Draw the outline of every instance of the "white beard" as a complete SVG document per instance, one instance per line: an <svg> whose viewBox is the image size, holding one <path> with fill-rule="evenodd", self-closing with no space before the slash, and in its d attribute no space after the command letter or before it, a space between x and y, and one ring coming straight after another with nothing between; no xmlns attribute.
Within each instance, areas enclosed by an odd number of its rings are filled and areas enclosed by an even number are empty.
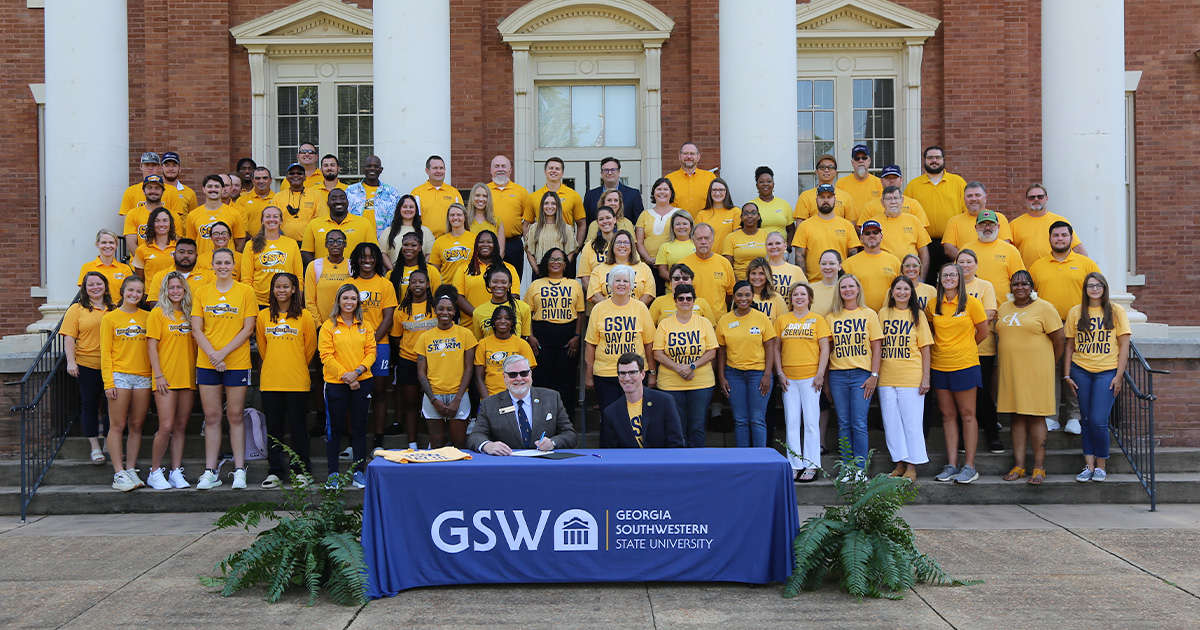
<svg viewBox="0 0 1200 630"><path fill-rule="evenodd" d="M510 181L508 177L494 176L493 181L496 185L502 187L507 185Z"/></svg>
<svg viewBox="0 0 1200 630"><path fill-rule="evenodd" d="M983 243L988 244L992 243L998 239L999 232L997 231L991 233L990 235L981 233L978 234L978 240Z"/></svg>
<svg viewBox="0 0 1200 630"><path fill-rule="evenodd" d="M860 165L855 168L855 173L860 179L867 177L868 169L864 166Z"/></svg>

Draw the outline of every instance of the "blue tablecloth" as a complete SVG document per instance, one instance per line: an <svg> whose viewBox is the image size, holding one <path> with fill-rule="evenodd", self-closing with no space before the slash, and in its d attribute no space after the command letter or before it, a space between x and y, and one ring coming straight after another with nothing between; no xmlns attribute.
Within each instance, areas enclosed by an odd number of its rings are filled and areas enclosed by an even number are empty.
<svg viewBox="0 0 1200 630"><path fill-rule="evenodd" d="M588 456L560 460L474 455L474 460L443 463L397 464L376 457L367 468L362 540L366 552L370 598L394 595L404 589L430 585L488 583L659 581L727 581L759 583L785 580L792 570L791 544L799 526L791 468L782 456L768 448L733 448L725 449L689 449L574 451Z"/></svg>

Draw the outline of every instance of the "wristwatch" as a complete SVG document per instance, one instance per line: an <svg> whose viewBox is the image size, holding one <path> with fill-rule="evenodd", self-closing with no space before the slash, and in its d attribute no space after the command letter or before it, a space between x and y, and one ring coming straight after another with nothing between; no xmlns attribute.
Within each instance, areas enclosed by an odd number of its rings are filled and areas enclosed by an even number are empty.
<svg viewBox="0 0 1200 630"><path fill-rule="evenodd" d="M876 372L871 372L870 375L872 377L878 378L879 376L880 375Z"/></svg>
<svg viewBox="0 0 1200 630"><path fill-rule="evenodd" d="M657 370L655 369L648 369L650 370L646 370L646 373L650 375L655 375L657 374Z"/></svg>
<svg viewBox="0 0 1200 630"><path fill-rule="evenodd" d="M695 363L690 363L689 365L689 369L692 371L696 371L696 367Z"/></svg>

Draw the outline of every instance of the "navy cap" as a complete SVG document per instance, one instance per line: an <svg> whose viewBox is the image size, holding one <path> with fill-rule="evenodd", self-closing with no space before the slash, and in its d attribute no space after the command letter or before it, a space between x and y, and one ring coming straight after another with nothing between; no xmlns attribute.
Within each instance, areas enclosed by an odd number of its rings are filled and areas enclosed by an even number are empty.
<svg viewBox="0 0 1200 630"><path fill-rule="evenodd" d="M902 173L900 167L894 164L892 164L884 167L881 172L880 176L881 178L889 176L893 176L902 177Z"/></svg>
<svg viewBox="0 0 1200 630"><path fill-rule="evenodd" d="M162 163L158 154L154 152L144 152L141 156L140 163L147 164L145 163L160 164Z"/></svg>
<svg viewBox="0 0 1200 630"><path fill-rule="evenodd" d="M148 184L153 183L157 184L165 188L165 183L164 178L158 175L151 175L143 179L143 187Z"/></svg>
<svg viewBox="0 0 1200 630"><path fill-rule="evenodd" d="M298 162L294 162L289 165L287 169L285 169L285 173L293 168L298 168L296 167L303 169L303 165Z"/></svg>
<svg viewBox="0 0 1200 630"><path fill-rule="evenodd" d="M171 151L167 151L162 154L161 162L164 163L168 161L173 161L177 163L177 164L181 163L178 153Z"/></svg>
<svg viewBox="0 0 1200 630"><path fill-rule="evenodd" d="M870 157L870 151L866 144L857 144L852 148L851 155L852 157L859 153L863 153Z"/></svg>
<svg viewBox="0 0 1200 630"><path fill-rule="evenodd" d="M816 187L817 193L827 193L836 194L836 190L834 185L830 184L821 184Z"/></svg>
<svg viewBox="0 0 1200 630"><path fill-rule="evenodd" d="M865 232L869 228L873 228L878 229L882 234L882 228L881 224L877 221L873 220L867 220L861 227L861 232Z"/></svg>

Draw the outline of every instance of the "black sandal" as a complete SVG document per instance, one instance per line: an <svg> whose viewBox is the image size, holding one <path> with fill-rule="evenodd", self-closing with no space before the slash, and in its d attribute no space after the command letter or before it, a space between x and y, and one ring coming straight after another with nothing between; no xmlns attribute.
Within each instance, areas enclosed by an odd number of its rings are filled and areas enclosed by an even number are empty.
<svg viewBox="0 0 1200 630"><path fill-rule="evenodd" d="M806 469L800 474L796 478L799 483L809 483L815 481L818 475L818 471L815 469Z"/></svg>

